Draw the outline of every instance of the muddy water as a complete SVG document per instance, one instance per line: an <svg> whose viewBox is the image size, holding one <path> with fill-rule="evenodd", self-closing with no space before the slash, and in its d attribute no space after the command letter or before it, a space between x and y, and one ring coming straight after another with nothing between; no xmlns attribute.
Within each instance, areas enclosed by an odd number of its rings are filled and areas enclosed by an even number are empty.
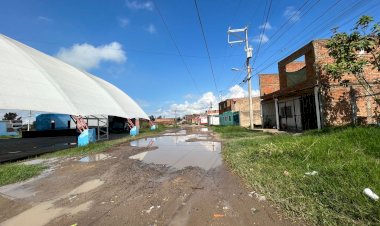
<svg viewBox="0 0 380 226"><path fill-rule="evenodd" d="M204 141L188 142L189 139L205 139L205 135L195 134L184 136L166 136L142 139L131 142L131 146L138 147L155 147L156 149L140 153L129 158L136 159L147 163L160 164L177 169L182 169L190 166L195 167L199 167L206 170L209 170L222 164L222 160L220 155L221 147L220 142Z"/></svg>
<svg viewBox="0 0 380 226"><path fill-rule="evenodd" d="M81 162L93 162L103 160L110 158L110 156L105 154L94 154L96 155L92 155L84 157L79 160Z"/></svg>
<svg viewBox="0 0 380 226"><path fill-rule="evenodd" d="M79 195L90 191L102 185L104 182L99 179L95 179L86 182L81 185L77 187L67 194L63 195L47 201L42 202L23 212L5 221L0 224L2 226L25 225L31 226L44 225L51 221L51 220L63 215L68 215L66 214L74 215L82 211L88 211L92 205L94 201L88 201L77 206L71 207L56 207L55 203L61 200L68 199L70 200Z"/></svg>

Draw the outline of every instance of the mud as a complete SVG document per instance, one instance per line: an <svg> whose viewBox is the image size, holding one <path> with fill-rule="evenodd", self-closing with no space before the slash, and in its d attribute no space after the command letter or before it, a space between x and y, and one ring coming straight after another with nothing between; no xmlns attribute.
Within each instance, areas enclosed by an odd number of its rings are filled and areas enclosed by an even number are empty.
<svg viewBox="0 0 380 226"><path fill-rule="evenodd" d="M196 127L189 127L181 129L168 131L163 135L130 143L121 144L103 153L102 157L83 156L96 161L77 161L82 158L62 158L54 162L52 166L53 170L47 175L19 184L11 185L15 188L23 189L23 196L0 187L0 225L87 225L294 225L295 223L282 218L280 213L275 209L264 199L258 200L260 196L245 188L240 179L226 168L220 156L220 143L210 131Z"/></svg>

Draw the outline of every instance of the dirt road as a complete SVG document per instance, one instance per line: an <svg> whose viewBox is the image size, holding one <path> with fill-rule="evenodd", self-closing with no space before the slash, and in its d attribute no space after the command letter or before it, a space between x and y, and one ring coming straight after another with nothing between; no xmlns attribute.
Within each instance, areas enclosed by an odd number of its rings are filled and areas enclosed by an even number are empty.
<svg viewBox="0 0 380 226"><path fill-rule="evenodd" d="M0 225L121 225L294 225L288 220L284 220L263 196L245 188L239 178L228 171L220 156L220 144L211 132L204 128L194 127L169 131L162 136L121 144L102 154L80 158L51 159L44 162L51 166L49 170L39 177L24 183L0 187Z"/></svg>

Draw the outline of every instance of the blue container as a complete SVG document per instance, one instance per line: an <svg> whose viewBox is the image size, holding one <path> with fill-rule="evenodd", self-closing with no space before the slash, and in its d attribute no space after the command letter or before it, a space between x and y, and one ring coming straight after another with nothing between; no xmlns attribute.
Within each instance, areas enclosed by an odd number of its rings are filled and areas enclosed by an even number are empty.
<svg viewBox="0 0 380 226"><path fill-rule="evenodd" d="M89 143L96 142L96 136L95 129L87 129L89 130L84 130L78 137L78 142L77 142L79 147L83 146L87 146Z"/></svg>
<svg viewBox="0 0 380 226"><path fill-rule="evenodd" d="M136 126L134 126L130 131L130 135L132 136L136 136L138 134L138 130Z"/></svg>
<svg viewBox="0 0 380 226"><path fill-rule="evenodd" d="M70 129L71 125L71 119L70 115L62 114L41 114L36 117L36 120L35 127L37 131L54 130Z"/></svg>

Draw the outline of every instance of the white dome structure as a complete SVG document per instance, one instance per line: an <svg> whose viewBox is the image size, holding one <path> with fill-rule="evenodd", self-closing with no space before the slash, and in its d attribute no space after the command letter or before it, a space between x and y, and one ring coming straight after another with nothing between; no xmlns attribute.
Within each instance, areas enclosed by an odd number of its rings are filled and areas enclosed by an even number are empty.
<svg viewBox="0 0 380 226"><path fill-rule="evenodd" d="M39 111L75 115L109 115L127 118L139 118L150 119L147 115L136 102L125 93L118 88L102 79L74 67L58 59L43 53L12 39L0 34L0 109L25 110Z"/></svg>

